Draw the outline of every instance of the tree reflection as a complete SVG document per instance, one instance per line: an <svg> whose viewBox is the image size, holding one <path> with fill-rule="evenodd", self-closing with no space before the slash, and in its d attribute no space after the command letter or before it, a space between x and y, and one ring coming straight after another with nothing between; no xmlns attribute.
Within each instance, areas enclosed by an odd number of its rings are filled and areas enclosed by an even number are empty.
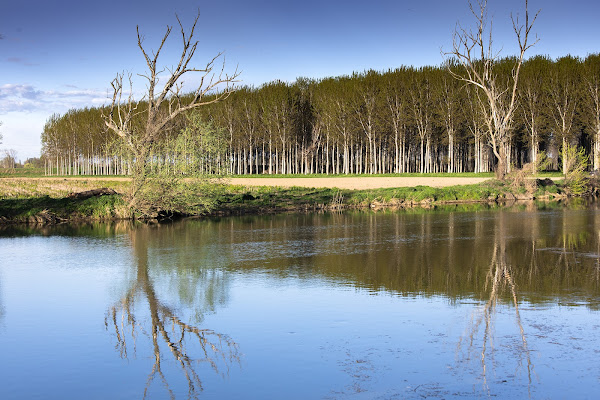
<svg viewBox="0 0 600 400"><path fill-rule="evenodd" d="M488 379L489 359L493 357L495 350L494 336L495 330L495 323L498 301L507 297L515 309L515 322L519 331L520 342L517 347L520 356L519 365L526 364L528 383L528 388L531 389L532 379L534 372L534 367L524 328L521 320L517 287L511 265L507 258L507 252L506 243L508 234L506 228L505 213L500 212L496 221L493 250L483 289L484 293L489 293L487 300L482 306L478 308L472 316L466 335L461 338L458 347L459 352L466 343L468 358L474 351L478 351L484 388L489 392ZM535 249L532 258L532 268L535 264ZM482 343L479 351L477 344Z"/></svg>
<svg viewBox="0 0 600 400"><path fill-rule="evenodd" d="M185 378L188 388L188 398L197 398L198 393L203 390L202 380L197 370L200 365L207 363L214 372L223 375L227 374L231 365L240 361L238 345L227 335L208 329L204 329L184 321L177 311L160 300L149 273L148 252L148 243L154 230L148 226L142 226L130 231L131 242L137 265L134 278L130 287L120 301L108 310L105 319L106 329L114 331L116 338L116 347L122 358L127 359L142 348L146 351L152 351L154 362L146 383L143 398L147 397L153 382L158 379L169 394L170 398L175 398L175 392L162 366L165 361L173 362ZM143 338L149 341L143 344L139 341Z"/></svg>

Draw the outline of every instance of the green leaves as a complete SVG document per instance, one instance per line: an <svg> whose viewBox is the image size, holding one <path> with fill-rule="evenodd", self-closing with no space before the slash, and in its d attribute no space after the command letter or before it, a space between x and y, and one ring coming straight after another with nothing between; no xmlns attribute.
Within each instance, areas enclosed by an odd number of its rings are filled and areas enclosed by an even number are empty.
<svg viewBox="0 0 600 400"><path fill-rule="evenodd" d="M497 163L490 146L490 126L484 117L486 107L480 95L453 79L445 66L435 67L401 67L386 71L367 71L349 76L323 78L319 80L301 79L292 83L274 81L258 87L241 87L224 101L208 104L192 113L182 113L157 135L148 156L150 172L177 171L182 177L210 174L295 174L314 173L375 174L425 171L442 172L491 171ZM506 138L507 163L518 168L537 159L539 151L546 151L552 161L551 167L558 170L563 136L566 144L584 145L587 154L594 154L594 169L600 164L600 56L595 54L583 60L571 57L555 60L538 56L524 62L519 85L519 104ZM48 121L43 133L44 153L55 167L60 164L62 171L71 171L63 165L74 160L94 158L100 162L119 159L118 173L130 173L134 158L130 151L112 142L116 136L105 130L101 116L108 110L90 108L70 111L64 115L54 115ZM509 82L514 58L496 60L497 80ZM147 114L141 113L133 122L135 129L142 130ZM565 121L570 130L562 130L561 112ZM92 172L106 173L106 168L96 168ZM215 98L206 95L204 99L209 102ZM566 98L569 108L561 107ZM165 105L160 112L169 112Z"/></svg>
<svg viewBox="0 0 600 400"><path fill-rule="evenodd" d="M579 148L573 145L567 145L563 148L562 155L565 167L564 171L565 177L564 186L569 193L576 196L580 196L588 192L590 188L589 177L587 170L589 163L589 158L585 153L584 148Z"/></svg>

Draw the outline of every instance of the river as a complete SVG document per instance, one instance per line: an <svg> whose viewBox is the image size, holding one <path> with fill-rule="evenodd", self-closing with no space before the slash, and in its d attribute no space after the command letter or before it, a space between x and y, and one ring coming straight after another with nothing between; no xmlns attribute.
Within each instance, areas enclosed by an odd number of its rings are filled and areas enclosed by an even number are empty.
<svg viewBox="0 0 600 400"><path fill-rule="evenodd" d="M469 210L458 209L275 215L184 220L166 225L123 222L45 227L4 227L0 232L0 345L2 382L0 392L1 399L127 399L134 398L285 399L538 398L594 398L600 390L600 210L595 203L571 207L525 206L491 210L479 205Z"/></svg>

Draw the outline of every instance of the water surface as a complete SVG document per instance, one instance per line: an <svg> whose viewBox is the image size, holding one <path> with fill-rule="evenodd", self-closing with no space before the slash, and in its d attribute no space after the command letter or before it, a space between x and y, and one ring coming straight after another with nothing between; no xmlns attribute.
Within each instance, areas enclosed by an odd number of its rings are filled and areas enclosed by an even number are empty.
<svg viewBox="0 0 600 400"><path fill-rule="evenodd" d="M151 225L124 223L63 226L40 229L12 227L0 230L0 353L2 357L1 399L130 398L350 398L369 399L510 397L515 398L594 398L600 389L600 212L594 205L575 209L543 209L528 208L501 210L315 214L188 220L171 224Z"/></svg>

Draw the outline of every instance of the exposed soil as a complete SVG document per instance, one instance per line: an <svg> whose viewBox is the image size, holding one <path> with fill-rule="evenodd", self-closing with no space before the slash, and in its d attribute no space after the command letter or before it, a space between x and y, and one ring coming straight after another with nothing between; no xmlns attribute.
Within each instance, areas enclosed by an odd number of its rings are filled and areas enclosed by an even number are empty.
<svg viewBox="0 0 600 400"><path fill-rule="evenodd" d="M429 186L438 188L459 185L479 184L491 178L463 177L353 177L309 178L299 177L297 178L235 178L229 179L230 184L249 186L269 186L290 187L294 186L303 187L351 189L359 189L357 190L384 188L399 187Z"/></svg>
<svg viewBox="0 0 600 400"><path fill-rule="evenodd" d="M326 188L353 189L361 190L382 188L401 187L429 186L438 188L459 185L479 184L491 178L464 177L367 177L317 177L271 178L270 177L250 178L233 178L225 179L226 182L236 185L253 186L303 187ZM22 181L87 181L91 182L96 181L126 181L130 179L126 177L104 176L96 177L59 177L13 178L7 178L7 180Z"/></svg>

